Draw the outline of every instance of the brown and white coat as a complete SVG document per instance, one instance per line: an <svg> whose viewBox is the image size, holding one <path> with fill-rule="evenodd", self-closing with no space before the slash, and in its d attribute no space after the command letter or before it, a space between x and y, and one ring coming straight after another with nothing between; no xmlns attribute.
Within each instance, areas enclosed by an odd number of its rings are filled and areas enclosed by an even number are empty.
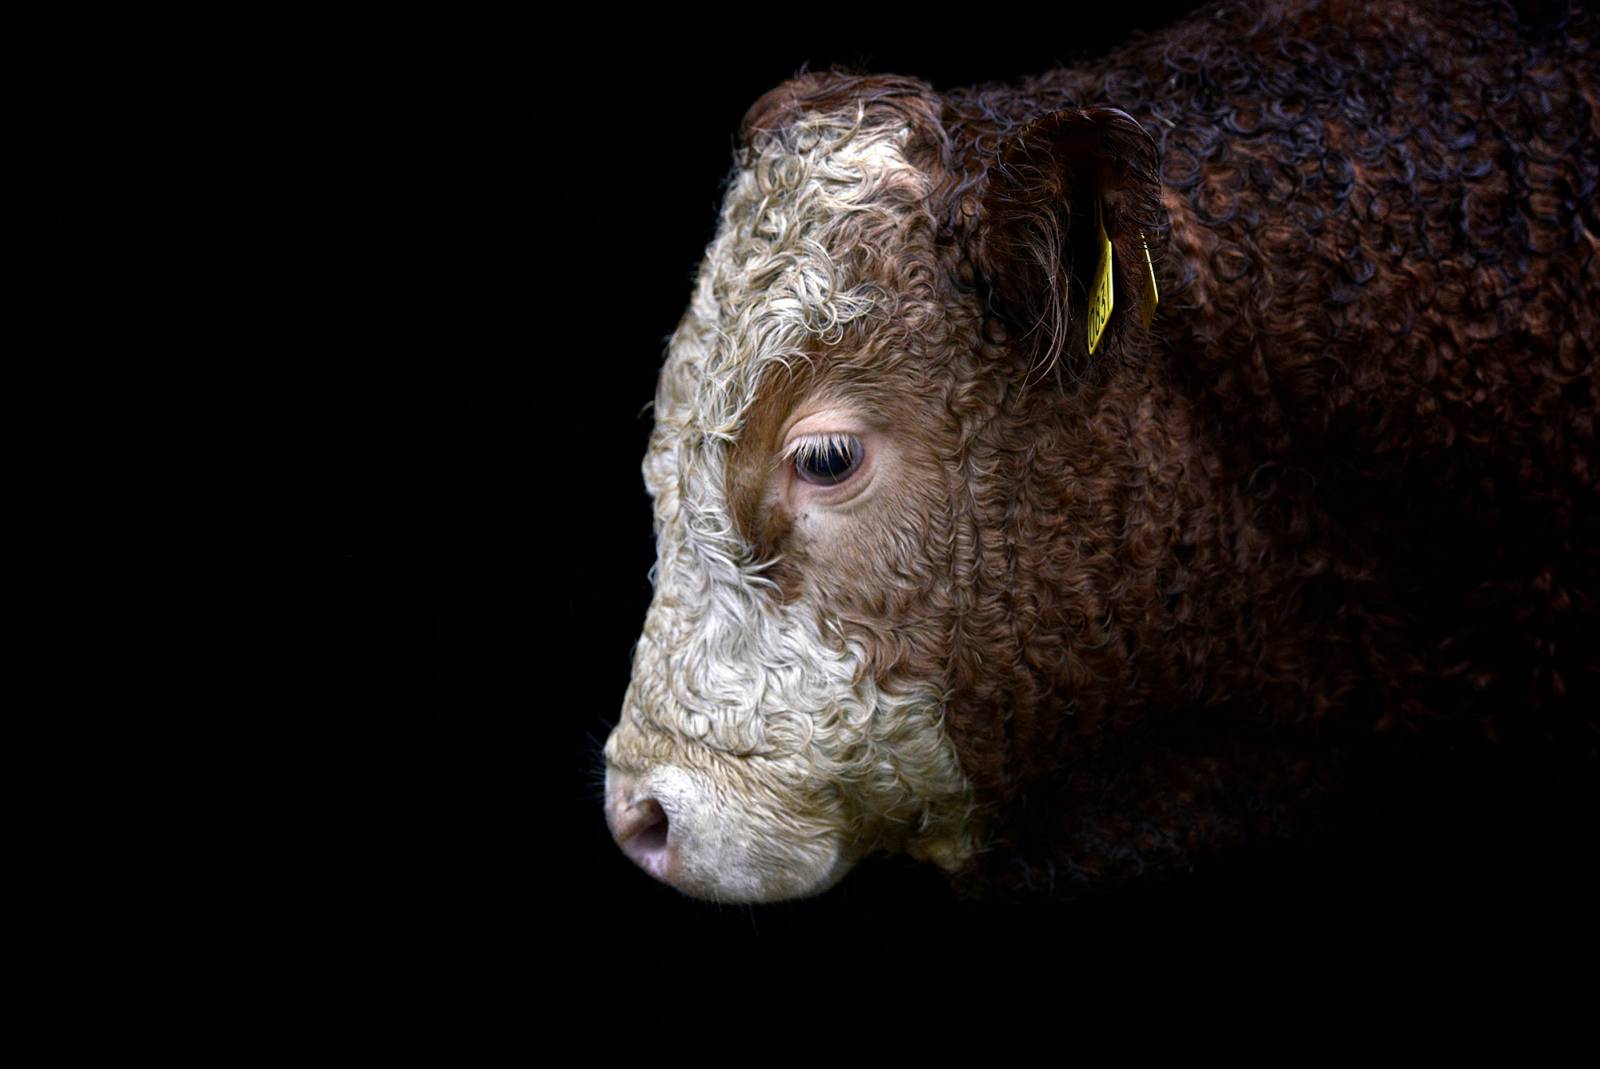
<svg viewBox="0 0 1600 1069"><path fill-rule="evenodd" d="M1594 438L1600 124L1590 17L1579 14L1554 33L1469 5L1408 4L1377 23L1342 5L1229 4L1082 69L940 95L914 78L808 74L772 91L751 109L719 226L660 378L645 478L656 505L656 586L620 722L607 744L607 818L624 849L663 880L705 898L763 901L823 891L871 850L907 850L978 886L1093 885L1292 828L1365 752L1417 732L1556 737L1593 750L1597 669L1589 635L1600 613L1600 513ZM1115 250L1117 316L1091 357L1081 323L1098 216ZM860 442L859 465L834 486L802 479L795 450L829 434ZM1136 323L1147 242L1163 299L1149 332Z"/></svg>

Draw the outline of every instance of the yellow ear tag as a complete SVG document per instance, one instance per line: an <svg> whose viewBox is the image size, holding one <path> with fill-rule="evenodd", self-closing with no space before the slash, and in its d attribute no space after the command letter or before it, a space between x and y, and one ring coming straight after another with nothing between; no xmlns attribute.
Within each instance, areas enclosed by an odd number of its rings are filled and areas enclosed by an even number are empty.
<svg viewBox="0 0 1600 1069"><path fill-rule="evenodd" d="M1153 264L1144 234L1140 234L1147 268L1147 273L1140 303L1140 317L1142 326L1148 330L1159 302L1159 298Z"/></svg>
<svg viewBox="0 0 1600 1069"><path fill-rule="evenodd" d="M1111 314L1113 303L1112 268L1112 247L1104 229L1098 201L1096 207L1097 246L1099 250L1098 262L1089 295L1087 317L1087 339L1090 356L1096 352Z"/></svg>

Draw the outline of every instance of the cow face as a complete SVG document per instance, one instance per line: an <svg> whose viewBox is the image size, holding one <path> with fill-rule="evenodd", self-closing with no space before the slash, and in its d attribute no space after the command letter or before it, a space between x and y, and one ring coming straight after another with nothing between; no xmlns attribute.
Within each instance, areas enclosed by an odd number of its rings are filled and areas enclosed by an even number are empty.
<svg viewBox="0 0 1600 1069"><path fill-rule="evenodd" d="M937 95L913 79L804 76L763 97L746 117L746 152L659 382L645 479L654 498L658 545L655 587L621 720L607 744L607 822L626 853L656 876L691 894L754 902L821 892L871 849L904 850L955 871L973 858L988 814L973 799L1004 777L1048 769L1053 736L1021 729L1012 713L1092 675L1065 652L1059 632L1101 610L1077 562L1105 556L1091 537L1056 545L1048 535L1075 518L1116 531L1106 498L1058 477L1061 461L1125 453L1125 421L1062 409L1053 395L1028 388L1043 367L1083 361L1083 294L1070 269L1100 227L1118 247L1121 301L1138 292L1134 251L1154 228L1153 151L1133 120L1111 109L1068 110L1028 123L991 148L985 184L952 160ZM1121 339L1109 330L1096 368L1121 366Z"/></svg>
<svg viewBox="0 0 1600 1069"><path fill-rule="evenodd" d="M901 849L955 868L970 854L970 792L942 722L941 654L950 624L929 603L951 579L946 561L953 489L946 455L959 431L947 406L948 376L932 355L953 328L934 265L928 172L913 162L918 134L907 114L924 100L915 82L909 91L833 107L787 100L779 130L747 119L748 152L731 185L688 312L672 338L655 399L656 425L644 466L659 541L653 593L619 724L606 743L606 816L623 851L657 878L693 895L727 901L764 901L819 893L874 848Z"/></svg>

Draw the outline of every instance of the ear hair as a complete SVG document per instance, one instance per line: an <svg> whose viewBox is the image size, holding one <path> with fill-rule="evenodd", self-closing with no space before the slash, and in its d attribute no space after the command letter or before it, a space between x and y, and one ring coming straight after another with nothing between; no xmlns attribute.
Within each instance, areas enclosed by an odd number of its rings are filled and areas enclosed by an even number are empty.
<svg viewBox="0 0 1600 1069"><path fill-rule="evenodd" d="M1128 334L1147 276L1145 242L1153 253L1166 228L1160 203L1156 145L1129 114L1110 107L1057 111L1029 122L1007 142L989 173L976 240L976 263L993 312L1015 330L1030 361L1030 372L1065 364L1079 376L1095 361L1126 360ZM1099 258L1097 208L1113 250L1114 307L1104 340L1092 359L1082 328L1089 284Z"/></svg>

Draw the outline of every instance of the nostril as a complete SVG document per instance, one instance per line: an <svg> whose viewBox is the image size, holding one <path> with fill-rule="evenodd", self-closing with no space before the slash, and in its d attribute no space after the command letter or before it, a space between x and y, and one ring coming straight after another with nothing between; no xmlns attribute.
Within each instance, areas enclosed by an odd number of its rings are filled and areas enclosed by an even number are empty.
<svg viewBox="0 0 1600 1069"><path fill-rule="evenodd" d="M634 832L632 839L640 849L653 852L665 849L668 841L669 823L667 816L658 803L652 799L640 804L639 808L644 811L644 815L648 822Z"/></svg>
<svg viewBox="0 0 1600 1069"><path fill-rule="evenodd" d="M665 872L671 856L670 843L670 822L664 810L654 799L645 799L628 808L616 829L616 838L626 856L658 878L665 878Z"/></svg>

